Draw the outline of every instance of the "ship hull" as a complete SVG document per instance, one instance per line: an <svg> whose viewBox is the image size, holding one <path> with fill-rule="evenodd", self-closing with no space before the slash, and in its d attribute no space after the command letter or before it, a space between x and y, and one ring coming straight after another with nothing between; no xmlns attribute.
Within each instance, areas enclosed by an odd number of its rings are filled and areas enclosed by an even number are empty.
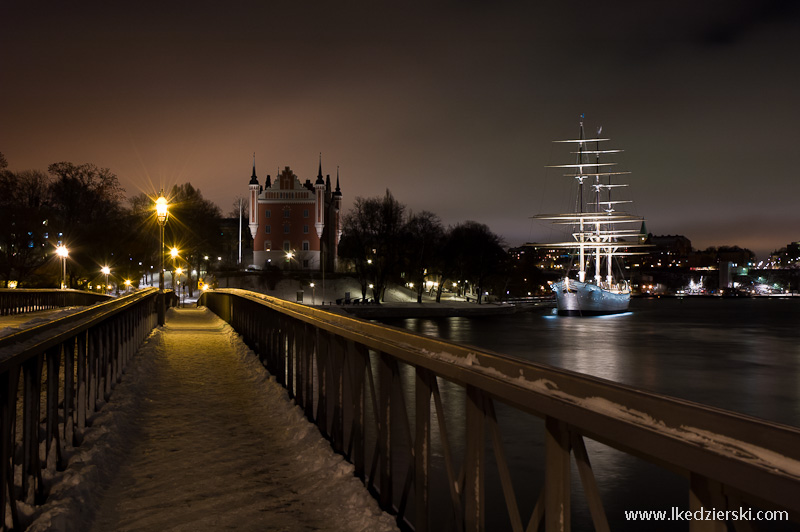
<svg viewBox="0 0 800 532"><path fill-rule="evenodd" d="M556 300L559 315L576 316L590 316L614 314L628 311L630 300L630 292L612 292L601 288L596 285L570 279L567 283L563 280L551 285L556 294Z"/></svg>

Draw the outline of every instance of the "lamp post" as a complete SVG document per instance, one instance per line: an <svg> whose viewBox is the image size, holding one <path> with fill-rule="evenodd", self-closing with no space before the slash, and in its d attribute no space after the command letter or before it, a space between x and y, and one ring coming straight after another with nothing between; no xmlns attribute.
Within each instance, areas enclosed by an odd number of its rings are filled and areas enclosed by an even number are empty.
<svg viewBox="0 0 800 532"><path fill-rule="evenodd" d="M315 305L315 283L311 282L313 283L310 283L310 287L312 288L312 305Z"/></svg>
<svg viewBox="0 0 800 532"><path fill-rule="evenodd" d="M159 251L160 259L159 282L159 288L162 292L164 288L164 228L169 216L169 207L167 199L163 196L163 188L159 197L156 201L156 214L158 223L160 227L160 244Z"/></svg>
<svg viewBox="0 0 800 532"><path fill-rule="evenodd" d="M101 272L106 275L105 276L105 286L104 293L108 293L109 287L109 276L111 272L109 266L105 266L101 268Z"/></svg>
<svg viewBox="0 0 800 532"><path fill-rule="evenodd" d="M178 290L180 305L181 309L183 306L183 294L181 288L181 283L180 276L182 275L183 271L184 270L180 267L175 268L175 272L178 276ZM173 288L175 287L174 282L174 277L173 280Z"/></svg>
<svg viewBox="0 0 800 532"><path fill-rule="evenodd" d="M68 249L63 244L56 247L56 254L61 258L62 268L61 285L61 289L66 289L65 277L66 279L66 259L68 256Z"/></svg>
<svg viewBox="0 0 800 532"><path fill-rule="evenodd" d="M173 291L175 288L175 284L176 264L176 259L177 259L179 255L179 251L177 247L172 247L170 251L170 254L172 258L173 264L172 285Z"/></svg>

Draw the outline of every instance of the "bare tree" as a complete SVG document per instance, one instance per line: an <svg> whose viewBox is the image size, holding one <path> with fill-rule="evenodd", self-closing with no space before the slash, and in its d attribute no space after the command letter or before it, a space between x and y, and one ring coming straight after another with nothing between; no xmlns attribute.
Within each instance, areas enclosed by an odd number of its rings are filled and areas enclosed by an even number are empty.
<svg viewBox="0 0 800 532"><path fill-rule="evenodd" d="M383 198L373 198L365 199L357 196L352 210L344 217L342 226L343 234L339 249L339 254L353 263L362 288L362 296L366 297L367 282L371 279L373 283L373 294L376 301L383 301L387 284L393 275L399 272L400 264L401 245L403 238L403 215L405 207L396 200L388 189Z"/></svg>
<svg viewBox="0 0 800 532"><path fill-rule="evenodd" d="M439 217L434 213L427 211L422 212L410 215L405 224L405 238L403 242L403 254L405 258L406 271L416 293L418 303L422 303L422 294L425 288L425 275L431 276L438 270L439 256L444 235L444 228Z"/></svg>

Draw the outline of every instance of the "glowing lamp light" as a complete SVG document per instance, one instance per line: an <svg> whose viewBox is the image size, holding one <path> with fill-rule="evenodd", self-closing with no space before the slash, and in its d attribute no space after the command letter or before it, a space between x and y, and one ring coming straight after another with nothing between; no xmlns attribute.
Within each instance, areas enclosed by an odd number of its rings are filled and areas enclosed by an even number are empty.
<svg viewBox="0 0 800 532"><path fill-rule="evenodd" d="M177 247L174 247L170 249L170 254L173 259L177 258L179 254L179 251Z"/></svg>
<svg viewBox="0 0 800 532"><path fill-rule="evenodd" d="M161 194L156 201L156 211L157 219L159 224L165 224L168 218L169 214L169 206L167 200L163 195L163 190Z"/></svg>
<svg viewBox="0 0 800 532"><path fill-rule="evenodd" d="M59 257L63 258L67 258L69 255L68 249L64 245L60 245L56 247L56 253Z"/></svg>

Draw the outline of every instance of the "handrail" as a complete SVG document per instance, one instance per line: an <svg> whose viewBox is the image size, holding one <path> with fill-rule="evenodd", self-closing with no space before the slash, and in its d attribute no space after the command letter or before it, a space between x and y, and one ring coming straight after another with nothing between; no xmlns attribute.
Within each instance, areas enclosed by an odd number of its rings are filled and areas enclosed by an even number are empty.
<svg viewBox="0 0 800 532"><path fill-rule="evenodd" d="M748 503L758 507L786 509L793 519L800 522L800 429L655 393L570 371L530 362L494 352L432 338L244 290L226 289L205 293L200 300L239 331L278 378L339 450L367 444L354 442L353 438L364 438L364 426L343 427L344 419L364 418L357 401L364 402L371 390L379 433L376 445L382 465L379 489L383 508L397 510L400 519L409 496L406 490L399 503L382 492L391 490L391 459L390 429L378 419L388 411L393 419L399 413L393 410L399 399L402 420L418 441L405 443L414 450L415 484L417 513L413 525L418 530L428 530L427 495L425 453L429 451L431 397L437 410L441 410L436 377L458 384L467 391L467 426L478 435L468 435L462 491L453 495L454 505L467 529L482 529L483 490L470 488L470 480L482 483L484 430L499 434L492 401L498 400L517 409L546 419L547 453L545 494L530 520L546 516L548 531L569 520L569 456L574 452L596 527L603 529L604 516L582 440L585 436L689 477L692 505L723 509L725 504ZM416 420L413 428L406 418L402 393L392 406L390 389L400 379L397 362L415 367ZM512 524L519 521L510 481L503 479ZM378 356L378 392L370 371L369 351ZM498 464L504 461L497 436L495 454ZM354 434L346 447L343 434ZM468 476L472 465L480 478ZM314 364L327 368L313 373ZM329 420L331 402L336 415ZM349 393L354 405L344 404ZM358 372L367 367L368 379ZM345 375L352 386L345 391ZM363 466L355 465L363 480Z"/></svg>
<svg viewBox="0 0 800 532"><path fill-rule="evenodd" d="M53 320L46 324L30 327L0 339L0 530L6 531L6 512L9 507L13 530L25 529L27 523L17 510L17 501L23 501L29 504L41 504L47 498L42 472L49 467L64 469L65 447L80 445L86 427L91 425L92 417L110 397L114 384L120 381L124 368L139 346L156 325L158 309L169 295L152 288L99 304Z"/></svg>
<svg viewBox="0 0 800 532"><path fill-rule="evenodd" d="M66 316L54 318L46 323L37 324L0 338L0 372L5 371L11 363L18 364L53 346L63 342L67 338L71 337L120 312L130 305L152 296L159 291L155 288L149 288L116 299L112 299L77 311ZM19 359L12 361L12 356L21 355Z"/></svg>
<svg viewBox="0 0 800 532"><path fill-rule="evenodd" d="M42 289L0 289L0 315L10 315L70 306L79 306L90 305L111 299L111 296L99 293L76 290Z"/></svg>

